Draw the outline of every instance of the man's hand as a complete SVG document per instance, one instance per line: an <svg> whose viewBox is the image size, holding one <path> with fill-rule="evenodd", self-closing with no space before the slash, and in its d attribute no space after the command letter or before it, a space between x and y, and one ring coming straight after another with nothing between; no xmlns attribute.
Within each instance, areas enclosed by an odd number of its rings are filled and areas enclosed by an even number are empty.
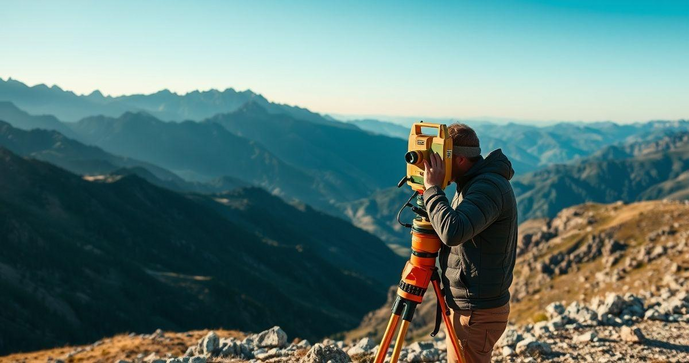
<svg viewBox="0 0 689 363"><path fill-rule="evenodd" d="M445 169L444 164L439 154L435 153L430 153L430 160L424 160L424 164L425 168L424 173L424 185L426 189L428 189L433 186L437 186L442 187L442 184L445 178Z"/></svg>

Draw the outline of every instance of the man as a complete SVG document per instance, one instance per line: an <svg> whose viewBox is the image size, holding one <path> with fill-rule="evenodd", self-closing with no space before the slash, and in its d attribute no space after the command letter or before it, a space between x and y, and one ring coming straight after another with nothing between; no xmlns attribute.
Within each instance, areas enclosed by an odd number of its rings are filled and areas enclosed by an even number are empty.
<svg viewBox="0 0 689 363"><path fill-rule="evenodd" d="M458 186L451 205L440 186L446 173L439 155L435 154L425 164L424 180L425 190L423 197L430 221L443 243L439 256L446 301L452 312L452 320L467 362L490 362L493 346L505 330L510 309L509 304L510 294L508 290L512 282L516 255L517 227L517 209L515 196L509 181L514 173L510 162L500 149L494 151L484 158L480 155L480 142L473 129L463 124L453 124L447 129L453 140L452 179ZM457 362L454 352L448 349L448 362Z"/></svg>

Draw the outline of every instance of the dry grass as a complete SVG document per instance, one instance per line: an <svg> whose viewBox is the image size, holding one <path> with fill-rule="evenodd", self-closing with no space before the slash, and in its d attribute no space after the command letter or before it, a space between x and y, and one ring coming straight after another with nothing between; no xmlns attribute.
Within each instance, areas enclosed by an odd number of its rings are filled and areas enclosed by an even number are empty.
<svg viewBox="0 0 689 363"><path fill-rule="evenodd" d="M163 338L150 339L142 338L138 335L131 337L126 334L117 335L113 337L102 339L99 345L68 346L28 353L19 353L0 357L0 362L43 362L56 359L61 359L67 362L114 362L119 359L132 360L139 354L149 355L153 352L164 358L169 352L172 356L180 356L184 354L189 346L196 344L210 330L198 330L182 333L166 332ZM237 331L215 330L220 337L232 337L243 338L244 334ZM82 351L68 358L68 354L78 349L82 349Z"/></svg>

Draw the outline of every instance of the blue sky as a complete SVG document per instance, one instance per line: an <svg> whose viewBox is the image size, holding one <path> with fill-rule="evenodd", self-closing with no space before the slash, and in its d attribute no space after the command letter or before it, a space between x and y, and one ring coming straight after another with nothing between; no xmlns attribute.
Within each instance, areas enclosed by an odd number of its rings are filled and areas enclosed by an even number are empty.
<svg viewBox="0 0 689 363"><path fill-rule="evenodd" d="M50 2L0 1L3 11L0 23L0 78L12 77L32 85L38 83L55 84L78 93L88 93L95 89L111 95L154 92L164 88L180 93L198 89L220 88L251 89L277 102L300 105L322 113L467 118L484 116L532 120L611 120L621 122L689 118L689 2L685 1L396 1L357 1L337 2L315 1L88 1Z"/></svg>

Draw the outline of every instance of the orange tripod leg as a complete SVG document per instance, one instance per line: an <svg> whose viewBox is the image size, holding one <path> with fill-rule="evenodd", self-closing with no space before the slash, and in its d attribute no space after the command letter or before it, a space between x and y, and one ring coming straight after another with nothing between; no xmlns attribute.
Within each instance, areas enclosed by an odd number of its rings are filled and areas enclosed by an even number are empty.
<svg viewBox="0 0 689 363"><path fill-rule="evenodd" d="M384 334L383 339L375 358L375 363L383 363L391 342L394 333L397 327L401 315L392 314Z"/></svg>
<svg viewBox="0 0 689 363"><path fill-rule="evenodd" d="M455 355L460 363L465 363L463 352L459 344L457 336L452 323L448 314L448 309L444 301L445 301L438 280L433 280L432 282L435 293L437 295L439 304L440 304L441 311L446 329L450 337Z"/></svg>
<svg viewBox="0 0 689 363"><path fill-rule="evenodd" d="M398 361L401 350L404 344L404 339L406 335L410 323L411 322L407 320L403 320L400 329L399 334L398 334L390 361L390 363L395 363Z"/></svg>

